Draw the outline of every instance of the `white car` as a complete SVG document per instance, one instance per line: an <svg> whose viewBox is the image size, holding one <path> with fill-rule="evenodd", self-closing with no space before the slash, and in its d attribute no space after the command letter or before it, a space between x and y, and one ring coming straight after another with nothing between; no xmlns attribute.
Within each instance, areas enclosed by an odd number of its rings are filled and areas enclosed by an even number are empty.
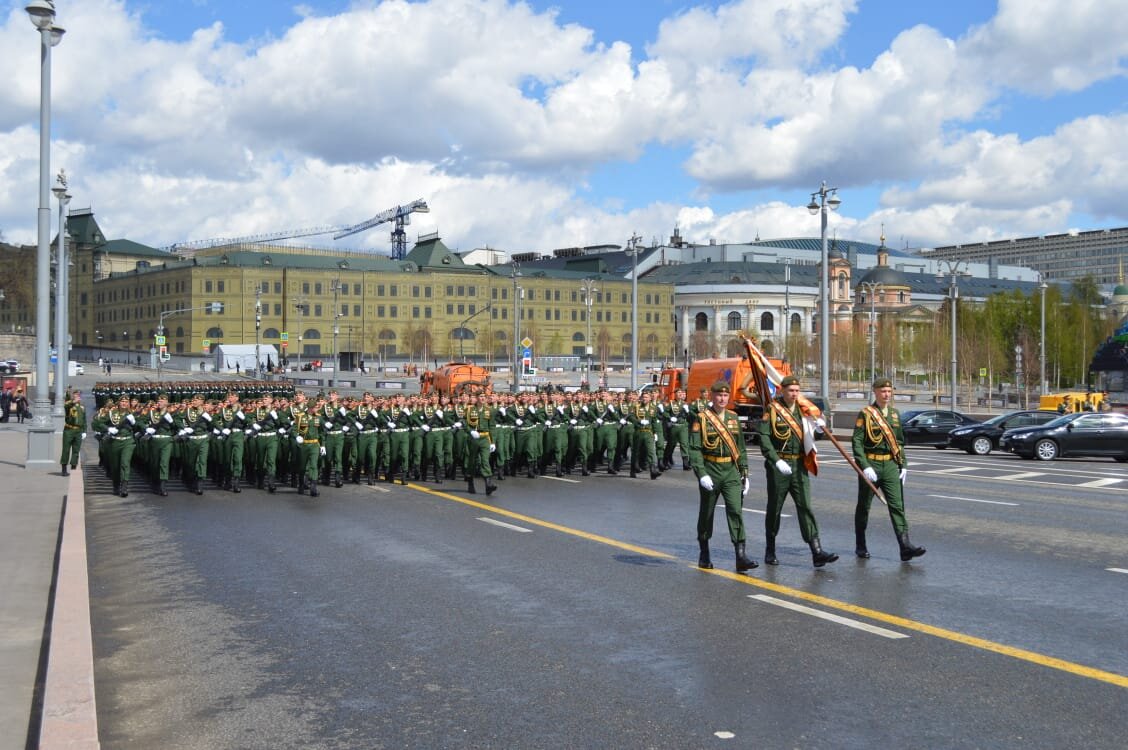
<svg viewBox="0 0 1128 750"><path fill-rule="evenodd" d="M80 375L84 375L84 367L82 363L73 361L68 362L68 376L72 377Z"/></svg>
<svg viewBox="0 0 1128 750"><path fill-rule="evenodd" d="M14 359L8 359L0 363L0 371L6 372L12 374L17 373L20 369L20 363Z"/></svg>

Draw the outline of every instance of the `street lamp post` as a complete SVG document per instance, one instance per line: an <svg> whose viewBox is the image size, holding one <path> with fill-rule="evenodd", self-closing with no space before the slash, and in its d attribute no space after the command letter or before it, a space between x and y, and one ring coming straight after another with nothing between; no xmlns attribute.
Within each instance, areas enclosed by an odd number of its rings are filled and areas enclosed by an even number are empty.
<svg viewBox="0 0 1128 750"><path fill-rule="evenodd" d="M64 30L54 25L55 15L54 3L49 0L31 0L26 8L31 21L40 33L41 53L39 185L39 200L37 218L37 256L36 359L36 386L32 424L28 433L28 451L25 467L30 468L48 468L53 466L53 427L51 418L47 375L50 326L49 285L50 259L49 235L50 229L50 209L49 202L51 49L61 41Z"/></svg>
<svg viewBox="0 0 1128 750"><path fill-rule="evenodd" d="M301 358L303 342L303 336L299 333L297 340L299 345L297 349L297 367L298 377L300 377L301 369Z"/></svg>
<svg viewBox="0 0 1128 750"><path fill-rule="evenodd" d="M943 280L944 275L949 277L949 298L951 310L951 370L950 395L951 407L952 411L957 411L958 364L957 341L957 314L959 289L958 284L959 271L962 261L949 261L941 260L947 269L945 273L938 274L938 280Z"/></svg>
<svg viewBox="0 0 1128 750"><path fill-rule="evenodd" d="M517 262L512 262L511 276L513 284L513 332L512 353L513 359L511 393L518 393L519 364L520 314L520 301L521 287L517 284L521 275Z"/></svg>
<svg viewBox="0 0 1128 750"><path fill-rule="evenodd" d="M56 255L56 315L55 338L56 356L55 379L55 402L52 414L53 422L57 430L61 430L64 423L64 406L69 363L68 301L69 291L69 271L65 245L66 225L66 209L71 197L67 190L66 173L60 169L55 186L52 190L59 202L58 233Z"/></svg>
<svg viewBox="0 0 1128 750"><path fill-rule="evenodd" d="M858 285L863 288L869 297L871 310L870 311L869 327L870 337L870 375L871 379L875 377L875 358L876 328L876 315L875 304L876 294L878 290L883 290L883 285L879 282L862 282Z"/></svg>
<svg viewBox="0 0 1128 750"><path fill-rule="evenodd" d="M334 295L333 320L333 327L332 331L333 335L332 353L333 365L333 376L328 382L328 386L333 386L336 379L339 365L337 347L337 340L339 332L339 324L340 312L338 302L338 297L341 287L339 278L332 283L331 289Z"/></svg>
<svg viewBox="0 0 1128 750"><path fill-rule="evenodd" d="M586 367L585 380L590 388L591 379L592 357L593 351L591 337L592 337L591 314L593 298L594 293L599 290L594 279L584 279L581 283L581 289L584 295L586 307L587 336L585 340L586 344Z"/></svg>
<svg viewBox="0 0 1128 750"><path fill-rule="evenodd" d="M102 358L102 343L103 337L100 333L100 329L96 329L94 333L97 347L97 356L100 361Z"/></svg>
<svg viewBox="0 0 1128 750"><path fill-rule="evenodd" d="M259 379L261 368L260 339L261 317L261 299L262 287L260 283L256 283L255 290L255 377Z"/></svg>
<svg viewBox="0 0 1128 750"><path fill-rule="evenodd" d="M820 382L821 395L825 400L828 410L831 404L829 379L830 371L830 296L829 263L827 237L828 217L828 210L837 210L841 202L837 194L837 188L828 188L824 180L819 190L811 194L811 202L806 206L811 215L821 214L820 227L821 249L820 296Z"/></svg>
<svg viewBox="0 0 1128 750"><path fill-rule="evenodd" d="M1039 395L1045 395L1047 391L1046 372L1046 356L1045 349L1046 327L1046 295L1048 286L1044 279L1040 282L1041 298L1040 342L1039 354L1040 352L1040 391Z"/></svg>
<svg viewBox="0 0 1128 750"><path fill-rule="evenodd" d="M633 235L628 242L628 250L631 254L633 260L632 277L632 322L630 390L635 391L638 365L638 292L637 288L638 274L638 257L639 249L638 244L641 240L641 236Z"/></svg>

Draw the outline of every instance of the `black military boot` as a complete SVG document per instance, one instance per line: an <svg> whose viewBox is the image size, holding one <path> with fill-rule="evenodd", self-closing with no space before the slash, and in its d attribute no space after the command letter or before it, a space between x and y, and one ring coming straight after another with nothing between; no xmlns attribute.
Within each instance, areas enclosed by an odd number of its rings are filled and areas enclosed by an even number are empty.
<svg viewBox="0 0 1128 750"><path fill-rule="evenodd" d="M855 553L857 557L864 559L870 558L870 554L867 547L865 531L863 530L856 530L856 546Z"/></svg>
<svg viewBox="0 0 1128 750"><path fill-rule="evenodd" d="M334 486L337 488L341 488L343 485L343 481L342 474L339 470L334 472L335 476Z"/></svg>
<svg viewBox="0 0 1128 750"><path fill-rule="evenodd" d="M585 477L590 475L591 472L590 472L588 467L586 463L581 467L581 475Z"/></svg>
<svg viewBox="0 0 1128 750"><path fill-rule="evenodd" d="M309 485L309 493L311 497L318 497L320 493L319 492L317 482L317 477L315 476L310 478Z"/></svg>
<svg viewBox="0 0 1128 750"><path fill-rule="evenodd" d="M753 569L758 567L758 563L746 556L745 547L745 542L737 542L735 545L736 568L738 572L742 572Z"/></svg>
<svg viewBox="0 0 1128 750"><path fill-rule="evenodd" d="M194 480L194 491L196 495L203 495L203 479L198 477Z"/></svg>
<svg viewBox="0 0 1128 750"><path fill-rule="evenodd" d="M898 542L900 546L900 556L902 561L908 561L915 557L923 556L926 552L925 548L913 546L909 539L907 530L896 534Z"/></svg>
<svg viewBox="0 0 1128 750"><path fill-rule="evenodd" d="M233 477L231 481L231 488L232 492L237 493L241 493L240 480L238 477Z"/></svg>
<svg viewBox="0 0 1128 750"><path fill-rule="evenodd" d="M660 476L662 472L657 470L652 466L650 472L650 480L656 480Z"/></svg>
<svg viewBox="0 0 1128 750"><path fill-rule="evenodd" d="M164 497L168 496L166 481L162 480L158 482L158 492L160 496Z"/></svg>
<svg viewBox="0 0 1128 750"><path fill-rule="evenodd" d="M121 487L119 482L115 481L113 485L113 495L117 496L120 495L120 491Z"/></svg>
<svg viewBox="0 0 1128 750"><path fill-rule="evenodd" d="M445 472L438 458L433 459L433 468L436 484L442 484L444 480L444 476Z"/></svg>
<svg viewBox="0 0 1128 750"><path fill-rule="evenodd" d="M819 568L824 566L825 564L834 562L838 560L838 555L833 553L824 552L821 547L819 537L813 537L809 545L812 553L814 567Z"/></svg>
<svg viewBox="0 0 1128 750"><path fill-rule="evenodd" d="M778 565L779 563L776 553L775 546L775 536L768 536L766 541L765 556L764 564L773 565Z"/></svg>
<svg viewBox="0 0 1128 750"><path fill-rule="evenodd" d="M531 462L528 466L527 473L527 478L533 479L537 477L533 467L533 465Z"/></svg>
<svg viewBox="0 0 1128 750"><path fill-rule="evenodd" d="M493 481L492 477L485 477L485 490L487 496L492 495L497 489L497 485Z"/></svg>
<svg viewBox="0 0 1128 750"><path fill-rule="evenodd" d="M267 492L271 494L274 494L276 490L276 487L273 474L265 478Z"/></svg>
<svg viewBox="0 0 1128 750"><path fill-rule="evenodd" d="M561 463L558 460L555 465L555 471L554 473L556 477L563 477L564 474Z"/></svg>
<svg viewBox="0 0 1128 750"><path fill-rule="evenodd" d="M297 490L299 495L304 494L307 488L307 476L303 475L299 477Z"/></svg>
<svg viewBox="0 0 1128 750"><path fill-rule="evenodd" d="M702 569L713 569L709 547L709 541L706 539L699 539L699 554L698 567Z"/></svg>
<svg viewBox="0 0 1128 750"><path fill-rule="evenodd" d="M471 494L477 494L474 477L471 476L467 478L467 491Z"/></svg>
<svg viewBox="0 0 1128 750"><path fill-rule="evenodd" d="M64 476L68 476L69 474L68 469L66 464L63 464L61 468L61 475Z"/></svg>

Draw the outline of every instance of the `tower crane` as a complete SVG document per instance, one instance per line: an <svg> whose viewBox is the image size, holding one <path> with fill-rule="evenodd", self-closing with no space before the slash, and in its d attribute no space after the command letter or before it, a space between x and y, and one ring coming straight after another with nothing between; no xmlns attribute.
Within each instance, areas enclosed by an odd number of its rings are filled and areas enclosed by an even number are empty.
<svg viewBox="0 0 1128 750"><path fill-rule="evenodd" d="M380 213L365 221L350 227L341 230L334 234L333 239L338 239L365 231L370 228L389 221L395 221L395 227L391 234L392 246L392 259L401 261L406 255L406 233L403 228L410 223L410 214L414 212L426 213L430 210L424 199L418 199L411 203L393 208Z"/></svg>
<svg viewBox="0 0 1128 750"><path fill-rule="evenodd" d="M403 228L410 223L409 215L414 212L429 213L429 207L422 198L408 204L389 209L359 224L313 227L285 230L275 232L229 238L217 238L177 243L160 249L169 252L173 252L184 255L190 255L198 250L225 245L265 243L296 238L332 234L334 240L362 232L377 225L395 220L395 228L391 234L393 259L400 260L406 256L406 233Z"/></svg>

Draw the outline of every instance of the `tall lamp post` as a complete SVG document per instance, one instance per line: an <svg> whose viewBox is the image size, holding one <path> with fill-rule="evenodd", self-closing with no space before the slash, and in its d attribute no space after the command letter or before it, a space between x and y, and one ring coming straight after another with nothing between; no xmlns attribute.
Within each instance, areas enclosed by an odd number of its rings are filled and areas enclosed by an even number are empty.
<svg viewBox="0 0 1128 750"><path fill-rule="evenodd" d="M863 288L869 298L871 308L869 321L870 343L870 379L876 378L875 371L876 315L875 304L876 294L878 290L883 290L883 285L879 282L862 282L858 285Z"/></svg>
<svg viewBox="0 0 1128 750"><path fill-rule="evenodd" d="M953 412L957 410L958 365L957 340L957 314L959 290L958 285L958 278L963 261L951 261L941 260L947 270L943 273L937 275L937 280L943 281L944 276L949 277L949 298L951 310L951 373L950 394L951 408Z"/></svg>
<svg viewBox="0 0 1128 750"><path fill-rule="evenodd" d="M586 307L587 336L585 340L586 344L586 367L585 380L590 388L593 349L591 338L592 337L591 314L593 298L594 293L599 290L594 279L584 279L581 283L581 289L584 295L584 300Z"/></svg>
<svg viewBox="0 0 1128 750"><path fill-rule="evenodd" d="M1047 391L1046 372L1046 355L1045 350L1046 328L1046 295L1048 286L1043 278L1039 286L1041 293L1040 345L1039 351L1040 355L1040 391L1039 395L1045 395Z"/></svg>
<svg viewBox="0 0 1128 750"><path fill-rule="evenodd" d="M337 350L337 343L339 331L339 323L340 313L338 302L341 285L340 279L338 277L331 286L334 295L333 318L333 327L332 331L333 337L332 351L333 365L333 377L328 382L328 386L333 386L336 379L339 366L339 356Z"/></svg>
<svg viewBox="0 0 1128 750"><path fill-rule="evenodd" d="M63 406L69 372L69 342L68 321L69 271L65 245L66 225L66 208L71 198L68 192L65 172L60 169L55 186L52 190L59 202L58 233L56 255L56 315L55 338L56 356L55 379L55 402L52 413L52 418L56 429L61 430L64 422L64 413Z"/></svg>
<svg viewBox="0 0 1128 750"><path fill-rule="evenodd" d="M518 264L514 261L512 265L511 276L513 284L513 332L512 353L513 359L511 393L518 393L519 364L520 360L519 354L520 338L520 302L521 288L517 283L521 276Z"/></svg>
<svg viewBox="0 0 1128 750"><path fill-rule="evenodd" d="M637 288L638 278L638 257L639 249L638 244L641 240L641 236L633 235L628 242L628 250L631 254L633 260L632 277L632 325L630 390L634 391L636 387L636 375L638 368L638 292Z"/></svg>
<svg viewBox="0 0 1128 750"><path fill-rule="evenodd" d="M828 210L837 210L841 202L837 194L837 188L828 188L824 180L819 190L811 194L811 202L806 206L811 215L821 214L821 234L820 311L820 384L821 394L829 410L831 405L829 380L830 370L830 292L828 247L827 241Z"/></svg>
<svg viewBox="0 0 1128 750"><path fill-rule="evenodd" d="M41 50L39 197L37 218L36 353L36 388L33 409L34 417L28 433L28 451L25 467L49 468L53 466L53 427L51 418L47 375L50 326L49 285L50 259L49 235L50 229L50 208L49 204L51 49L61 41L65 30L54 25L55 9L52 0L31 0L25 9L40 34Z"/></svg>
<svg viewBox="0 0 1128 750"><path fill-rule="evenodd" d="M255 378L259 378L261 370L260 340L261 314L262 308L261 303L262 285L256 282L255 291L255 374Z"/></svg>

